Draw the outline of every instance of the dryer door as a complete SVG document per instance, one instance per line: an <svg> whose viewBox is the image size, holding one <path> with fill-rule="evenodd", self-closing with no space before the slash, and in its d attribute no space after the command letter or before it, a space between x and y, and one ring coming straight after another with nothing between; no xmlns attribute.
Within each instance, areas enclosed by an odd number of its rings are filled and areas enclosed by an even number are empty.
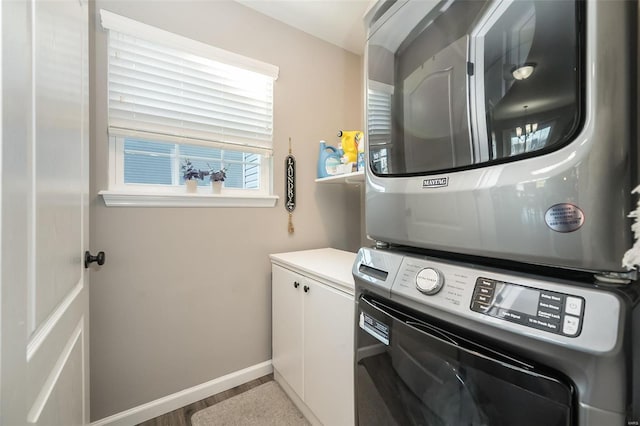
<svg viewBox="0 0 640 426"><path fill-rule="evenodd" d="M525 362L433 325L388 302L362 296L359 301L359 324L357 336L356 375L357 424L362 426L381 425L436 425L549 426L572 425L576 418L572 411L574 394L573 386L564 380L550 375Z"/></svg>

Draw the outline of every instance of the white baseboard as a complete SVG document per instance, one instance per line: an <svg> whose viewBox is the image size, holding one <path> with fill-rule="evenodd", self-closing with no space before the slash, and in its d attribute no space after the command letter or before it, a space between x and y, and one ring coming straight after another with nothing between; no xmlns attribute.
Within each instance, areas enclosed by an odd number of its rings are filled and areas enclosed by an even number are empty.
<svg viewBox="0 0 640 426"><path fill-rule="evenodd" d="M91 423L91 426L132 426L182 407L266 375L273 372L272 362L269 360L229 374L199 385L178 392L116 414Z"/></svg>

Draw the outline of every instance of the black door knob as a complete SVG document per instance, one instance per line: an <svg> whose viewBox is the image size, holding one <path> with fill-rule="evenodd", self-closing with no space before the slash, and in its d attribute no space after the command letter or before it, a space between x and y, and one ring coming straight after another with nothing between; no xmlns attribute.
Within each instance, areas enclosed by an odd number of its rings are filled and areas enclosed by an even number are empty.
<svg viewBox="0 0 640 426"><path fill-rule="evenodd" d="M98 252L97 256L92 256L89 251L86 251L85 254L84 264L85 268L88 268L90 263L97 262L97 264L101 266L105 263L105 258L106 260L105 253L102 251Z"/></svg>
<svg viewBox="0 0 640 426"><path fill-rule="evenodd" d="M303 288L303 289L305 293L309 291L310 287L309 289L309 286L305 285Z"/></svg>
<svg viewBox="0 0 640 426"><path fill-rule="evenodd" d="M297 288L299 287L300 283L296 281L294 283L294 288L298 289Z"/></svg>

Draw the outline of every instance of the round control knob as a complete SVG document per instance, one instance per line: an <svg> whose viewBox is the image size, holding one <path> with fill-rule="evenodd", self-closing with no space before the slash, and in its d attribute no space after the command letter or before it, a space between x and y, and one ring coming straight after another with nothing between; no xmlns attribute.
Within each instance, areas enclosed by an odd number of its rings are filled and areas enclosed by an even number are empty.
<svg viewBox="0 0 640 426"><path fill-rule="evenodd" d="M443 286L444 282L444 278L443 274L439 271L433 268L424 268L417 274L416 281L416 288L422 293L427 295L431 295L435 294L439 292Z"/></svg>

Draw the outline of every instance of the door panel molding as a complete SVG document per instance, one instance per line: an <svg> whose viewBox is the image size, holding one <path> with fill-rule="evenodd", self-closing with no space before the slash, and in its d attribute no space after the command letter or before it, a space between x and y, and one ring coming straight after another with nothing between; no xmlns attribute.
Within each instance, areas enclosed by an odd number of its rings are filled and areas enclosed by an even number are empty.
<svg viewBox="0 0 640 426"><path fill-rule="evenodd" d="M84 365L84 352L81 338L83 337L84 329L84 315L78 323L74 331L70 337L40 391L27 415L27 421L31 423L37 423L59 380L64 369L67 365L74 348L79 347L79 350L82 351L81 358ZM82 405L84 408L84 391L83 394L83 401ZM84 376L81 381L84 383Z"/></svg>
<svg viewBox="0 0 640 426"><path fill-rule="evenodd" d="M74 288L56 308L50 316L36 329L28 343L27 348L27 361L29 362L45 340L52 332L61 319L84 289L84 280L81 278Z"/></svg>

